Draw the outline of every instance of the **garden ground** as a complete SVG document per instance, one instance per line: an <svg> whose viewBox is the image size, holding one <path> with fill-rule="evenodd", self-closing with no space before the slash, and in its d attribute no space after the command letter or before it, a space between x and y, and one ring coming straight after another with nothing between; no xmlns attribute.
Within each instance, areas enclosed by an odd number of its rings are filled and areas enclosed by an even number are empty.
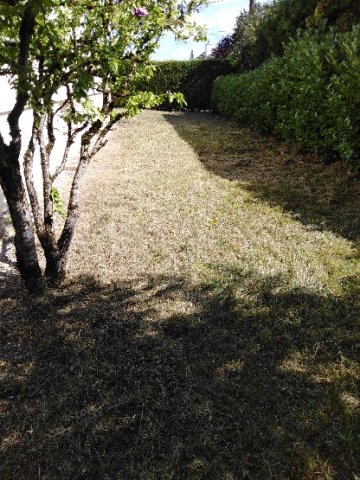
<svg viewBox="0 0 360 480"><path fill-rule="evenodd" d="M67 284L38 301L31 301L21 289L16 275L1 292L1 373L0 408L1 420L0 479L7 479L230 480L354 480L360 476L360 428L359 245L360 183L340 164L325 166L312 155L268 137L264 137L208 113L173 113L147 112L116 127L107 146L97 155L83 183L83 210L72 251Z"/></svg>

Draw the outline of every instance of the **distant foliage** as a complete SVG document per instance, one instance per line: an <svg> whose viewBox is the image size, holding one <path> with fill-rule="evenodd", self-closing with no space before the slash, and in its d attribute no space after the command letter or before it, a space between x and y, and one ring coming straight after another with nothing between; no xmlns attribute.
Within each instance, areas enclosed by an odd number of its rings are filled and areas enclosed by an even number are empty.
<svg viewBox="0 0 360 480"><path fill-rule="evenodd" d="M211 56L213 58L227 58L229 54L229 51L231 47L232 43L232 37L231 35L227 35L220 40L212 51Z"/></svg>
<svg viewBox="0 0 360 480"><path fill-rule="evenodd" d="M237 19L234 31L230 38L230 45L228 49L227 58L237 62L239 72L255 68L273 56L281 56L284 51L284 46L292 39L296 38L298 32L308 28L317 29L321 32L327 32L330 26L342 32L351 31L352 27L360 22L360 0L275 0L271 3L262 5L256 5L252 12L246 11L241 12Z"/></svg>
<svg viewBox="0 0 360 480"><path fill-rule="evenodd" d="M210 108L210 101L212 88L214 80L219 76L228 74L234 71L229 61L218 59L208 59L204 60L174 61L163 61L154 63L155 69L155 74L150 80L137 85L137 90L150 91L157 95L168 91L173 92L181 92L184 96L188 109L201 109L205 110ZM171 103L165 101L160 107L162 109L169 109L180 108L183 106L175 103Z"/></svg>
<svg viewBox="0 0 360 480"><path fill-rule="evenodd" d="M254 64L259 65L273 55L279 56L283 54L284 44L288 43L290 39L295 38L299 29L305 29L307 18L312 15L317 4L317 0L277 0L265 8L261 20L257 25L254 34L255 38L253 48Z"/></svg>
<svg viewBox="0 0 360 480"><path fill-rule="evenodd" d="M284 138L294 140L328 159L341 158L356 168L360 167L360 26L356 26L351 32L341 33L332 30L320 36L308 31L296 40L292 40L285 48L283 57L274 58L256 69L241 75L231 75L217 79L214 85L213 96L214 106L218 112L232 118L245 125L267 132L273 132L280 135Z"/></svg>
<svg viewBox="0 0 360 480"><path fill-rule="evenodd" d="M231 37L231 43L228 52L228 58L237 63L238 69L240 71L246 71L259 65L259 61L256 57L255 52L255 46L257 38L256 31L263 20L268 9L270 8L267 6L255 5L252 12L244 11L243 10L237 18L234 32Z"/></svg>
<svg viewBox="0 0 360 480"><path fill-rule="evenodd" d="M312 16L307 19L307 26L315 27L325 21L328 25L336 27L339 31L345 32L350 30L355 25L360 23L360 2L357 0L318 0L315 10Z"/></svg>

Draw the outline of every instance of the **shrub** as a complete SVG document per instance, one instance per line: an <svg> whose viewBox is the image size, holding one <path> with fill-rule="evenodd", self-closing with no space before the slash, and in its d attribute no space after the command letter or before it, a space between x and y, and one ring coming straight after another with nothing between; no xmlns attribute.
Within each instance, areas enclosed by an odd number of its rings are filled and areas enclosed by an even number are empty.
<svg viewBox="0 0 360 480"><path fill-rule="evenodd" d="M350 33L336 33L333 29L321 37L308 31L297 39L290 42L285 48L283 58L274 58L255 70L241 75L232 75L219 78L214 82L213 97L214 108L219 112L243 124L265 132L274 132L287 139L294 140L328 159L339 157L351 164L356 168L360 168L360 26L356 26Z"/></svg>
<svg viewBox="0 0 360 480"><path fill-rule="evenodd" d="M156 94L160 94L169 91L183 93L189 109L201 109L205 110L210 108L211 93L214 80L219 76L228 74L233 71L232 67L229 61L220 59L208 59L204 60L170 61L154 62L156 68L155 73L149 81L141 83L136 87L140 90L150 91ZM177 108L175 104L163 103L159 108L166 109L170 109Z"/></svg>

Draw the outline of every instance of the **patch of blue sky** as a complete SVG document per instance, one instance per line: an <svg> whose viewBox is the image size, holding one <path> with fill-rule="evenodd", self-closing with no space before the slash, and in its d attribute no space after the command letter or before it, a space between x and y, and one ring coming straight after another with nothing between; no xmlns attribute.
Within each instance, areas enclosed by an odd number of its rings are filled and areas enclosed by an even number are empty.
<svg viewBox="0 0 360 480"><path fill-rule="evenodd" d="M198 12L194 14L192 18L197 23L206 27L207 31L207 41L210 45L209 50L217 44L220 39L233 31L236 19L240 12L249 8L249 0L222 0L210 1L209 5L201 7ZM155 60L185 60L189 59L192 51L193 51L195 58L205 51L205 42L195 42L191 40L185 41L176 41L172 33L167 33L161 40L158 49L152 57ZM261 3L265 3L265 0L257 0Z"/></svg>

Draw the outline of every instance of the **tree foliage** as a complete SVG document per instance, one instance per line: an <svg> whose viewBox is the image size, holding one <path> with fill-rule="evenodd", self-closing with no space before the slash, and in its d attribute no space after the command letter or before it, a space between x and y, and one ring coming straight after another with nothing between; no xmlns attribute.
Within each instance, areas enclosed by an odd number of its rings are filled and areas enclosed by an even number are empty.
<svg viewBox="0 0 360 480"><path fill-rule="evenodd" d="M230 40L231 45L227 51L227 57L237 62L241 72L258 66L273 55L279 56L283 54L285 45L296 36L299 30L303 31L308 28L315 28L324 33L331 27L343 32L351 30L353 26L360 22L360 3L356 0L273 0L272 2L261 6L257 4L252 12L242 11L236 21L235 28Z"/></svg>
<svg viewBox="0 0 360 480"><path fill-rule="evenodd" d="M313 12L316 6L317 0L277 0L265 8L264 14L260 22L256 26L254 34L255 38L253 52L254 58L254 62L257 66L273 55L281 55L283 52L283 47L291 38L295 38L298 30L303 30L306 26L306 20Z"/></svg>
<svg viewBox="0 0 360 480"><path fill-rule="evenodd" d="M228 34L230 35L227 35L221 39L219 41L215 47L212 51L211 56L212 58L221 59L227 58L229 55L229 49L231 48L232 44L232 35Z"/></svg>
<svg viewBox="0 0 360 480"><path fill-rule="evenodd" d="M256 4L251 12L243 10L237 18L235 28L231 40L231 44L228 50L228 58L236 62L240 71L245 71L255 67L260 63L255 53L255 45L257 41L257 28L263 20L269 7Z"/></svg>
<svg viewBox="0 0 360 480"><path fill-rule="evenodd" d="M325 21L327 25L336 27L338 30L343 32L350 31L353 26L360 23L360 2L356 0L318 0L313 14L306 20L307 26L316 27Z"/></svg>
<svg viewBox="0 0 360 480"><path fill-rule="evenodd" d="M189 20L191 14L204 1L144 0L139 6L128 0L28 0L0 2L0 73L7 76L16 93L16 101L8 117L10 140L6 141L6 131L0 135L0 182L6 197L15 230L15 242L18 267L28 289L32 291L41 291L45 287L39 265L35 245L35 232L39 240L46 259L45 279L48 284L58 283L65 275L68 254L78 215L80 179L93 156L105 144L107 134L116 121L125 115L134 115L142 106L149 107L164 99L164 95L155 95L150 92L136 92L136 86L139 81L149 79L155 67L148 62L163 32L170 29L177 37L201 36L202 32ZM73 180L68 204L65 210L65 221L59 238L55 235L54 216L59 210L59 193L54 188L54 183L67 164L69 153L77 137L81 137L77 168ZM54 163L57 117L65 123L67 134L66 142L61 161ZM24 150L19 121L26 106L33 112L30 141ZM32 176L35 152L40 154L43 183L43 191L40 199ZM101 106L95 106L88 92L101 93ZM56 100L59 91L65 92L60 105ZM20 172L23 163L25 182ZM123 111L115 109L120 102ZM24 159L20 157L25 149Z"/></svg>

